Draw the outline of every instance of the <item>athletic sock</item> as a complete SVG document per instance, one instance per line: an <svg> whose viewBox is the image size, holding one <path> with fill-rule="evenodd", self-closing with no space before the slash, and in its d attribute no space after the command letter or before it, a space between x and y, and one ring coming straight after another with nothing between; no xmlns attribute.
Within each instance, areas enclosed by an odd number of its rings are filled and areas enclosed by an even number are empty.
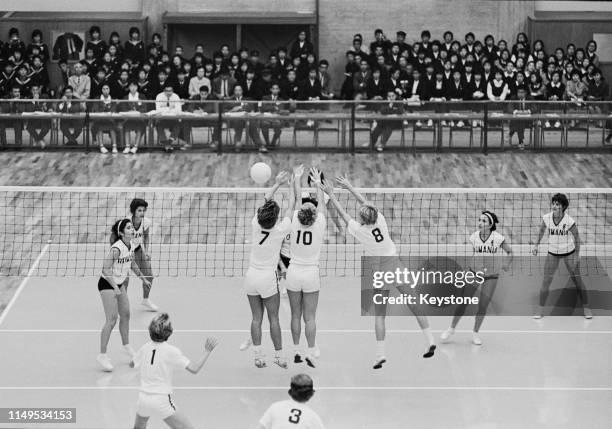
<svg viewBox="0 0 612 429"><path fill-rule="evenodd" d="M386 353L385 346L385 341L383 340L381 341L377 341L376 348L376 356L379 357L384 357Z"/></svg>
<svg viewBox="0 0 612 429"><path fill-rule="evenodd" d="M422 330L427 340L429 345L435 345L435 343L433 335L430 328L426 328Z"/></svg>
<svg viewBox="0 0 612 429"><path fill-rule="evenodd" d="M255 345L254 344L253 349L254 354L256 357L261 356L262 352L261 347L261 345Z"/></svg>

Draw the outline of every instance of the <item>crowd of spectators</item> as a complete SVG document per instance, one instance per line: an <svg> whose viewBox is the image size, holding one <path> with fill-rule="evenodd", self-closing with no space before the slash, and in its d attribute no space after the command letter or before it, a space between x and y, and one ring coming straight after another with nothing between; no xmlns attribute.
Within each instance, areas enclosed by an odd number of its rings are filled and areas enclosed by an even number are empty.
<svg viewBox="0 0 612 429"><path fill-rule="evenodd" d="M376 30L373 41L367 47L359 33L354 36L352 46L346 53L345 78L339 93L335 95L327 59L319 60L304 31L289 48L280 46L263 59L258 51L244 48L232 53L228 45L223 45L208 58L203 45L196 44L192 57L188 59L182 46L175 46L171 53L164 50L160 34L154 34L149 44L143 42L138 27L129 28L128 41L122 42L119 33L113 31L106 42L98 26L92 26L84 46L84 59L70 63L60 49L49 50L39 29L32 32L30 43L26 45L16 28L9 30L9 41L0 44L0 97L13 99L32 98L32 103L7 102L2 105L3 112L50 110L76 114L84 109L83 100L96 100L90 111L109 112L120 110L144 111L154 109L164 111L198 110L212 114L217 105L210 106L209 100L226 100L222 108L231 112L258 110L275 112L294 109L298 101L314 101L338 98L346 100L389 100L389 105L378 110L397 113L399 102L487 100L569 100L579 106L585 101L610 100L609 87L600 72L596 41L589 41L584 48L577 48L574 44L548 51L541 40L530 43L525 33L519 33L512 46L488 34L481 43L470 31L460 43L450 31L446 31L440 40L433 40L429 31L422 31L420 42L408 43L404 31L397 31L395 41L389 41L382 30ZM234 121L236 147L240 148L246 134L263 152L279 143L280 122L247 125L242 121ZM161 120L155 123L161 140L170 149L176 141L187 148L189 126ZM43 120L23 122L15 120L7 126L14 128L16 141L19 145L24 127L36 143L44 147L49 128ZM111 135L113 151L117 151L117 131L112 122L100 120L92 125L93 137L104 154L109 151L101 144L104 133ZM124 153L135 153L144 135L144 124L128 120L123 131L135 133L134 141L129 144L129 135L125 138ZM62 121L61 129L68 142L74 143L82 131L80 123L75 119ZM380 135L382 148L396 124L389 122L374 129L374 142ZM50 82L48 68L52 57L57 60L61 78L59 82ZM7 124L0 122L0 141L5 144ZM213 130L212 142L215 146L220 138L218 130ZM274 102L253 106L248 100L262 100ZM560 121L545 122L545 127L560 127ZM46 98L60 99L54 104L37 101ZM436 111L448 111L448 107L438 105ZM194 100L198 103L183 104L183 100ZM270 141L270 127L274 132Z"/></svg>

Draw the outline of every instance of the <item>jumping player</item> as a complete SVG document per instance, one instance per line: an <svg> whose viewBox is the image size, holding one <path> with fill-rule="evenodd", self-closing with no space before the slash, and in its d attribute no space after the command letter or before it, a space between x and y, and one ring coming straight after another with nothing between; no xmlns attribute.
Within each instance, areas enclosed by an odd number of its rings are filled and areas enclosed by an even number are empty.
<svg viewBox="0 0 612 429"><path fill-rule="evenodd" d="M463 291L471 296L476 293L479 295L479 302L474 325L472 342L476 345L482 345L482 341L479 336L479 332L485 317L487 308L496 289L499 275L496 269L495 264L491 264L491 258L499 254L499 249L501 249L509 255L508 261L503 265L502 270L507 271L511 265L513 257L512 249L505 237L497 231L497 224L500 222L494 212L488 211L483 211L478 220L478 231L476 231L469 237L469 241L473 249L474 256L482 257L482 264L475 264L474 268L487 266L483 284L477 287L464 287ZM465 312L467 305L458 305L450 326L446 331L441 334L441 341L446 343L454 333L457 325Z"/></svg>
<svg viewBox="0 0 612 429"><path fill-rule="evenodd" d="M291 228L291 263L287 271L287 288L291 311L291 329L294 346L294 363L302 363L300 346L301 328L301 319L304 318L305 328L305 333L308 345L308 352L305 359L308 366L315 368L315 359L318 354L315 343L316 337L316 324L315 320L320 288L319 262L326 229L326 222L323 203L316 206L309 201L300 205L300 209L293 213ZM315 184L321 184L321 172L315 168L310 168L309 175ZM296 199L296 205L301 202L301 183L295 179L294 184ZM323 201L323 191L317 185L317 201Z"/></svg>
<svg viewBox="0 0 612 429"><path fill-rule="evenodd" d="M142 272L148 278L149 284L147 287L143 282L143 296L142 305L151 311L157 311L158 307L149 299L150 292L153 281L153 274L151 265L150 248L150 239L152 227L152 223L150 219L145 216L149 204L143 199L135 198L130 202L130 211L132 215L132 223L134 227L134 236L132 243L134 250L134 258L136 263Z"/></svg>
<svg viewBox="0 0 612 429"><path fill-rule="evenodd" d="M140 368L141 384L137 407L134 429L146 429L148 421L151 416L158 416L169 426L174 429L193 429L194 427L182 412L177 411L172 397L173 389L172 383L174 369L183 368L193 374L197 374L201 369L218 343L216 339L210 337L206 340L204 354L197 360L192 362L176 347L167 343L168 338L173 334L173 328L167 313L163 313L154 317L149 326L150 341L141 347L130 364L131 368Z"/></svg>
<svg viewBox="0 0 612 429"><path fill-rule="evenodd" d="M134 228L129 218L115 222L111 229L111 247L104 261L102 272L98 284L98 288L104 308L106 320L101 332L100 354L96 358L104 371L110 372L114 369L110 359L107 354L107 348L111 333L119 318L119 329L124 349L133 359L134 351L129 344L129 330L130 308L127 292L130 268L142 280L143 284L147 284L148 280L142 273L133 260L133 254L131 246L131 241L134 235Z"/></svg>
<svg viewBox="0 0 612 429"><path fill-rule="evenodd" d="M539 301L539 306L534 315L533 319L541 319L554 275L561 261L565 264L574 283L583 308L584 317L589 320L593 317L592 312L588 306L588 294L580 273L580 239L578 229L574 220L566 211L569 205L569 201L566 195L557 192L552 198L552 211L544 215L537 239L532 250L534 257L538 252L538 246L545 233L548 232L548 253L545 260L543 281L541 287Z"/></svg>
<svg viewBox="0 0 612 429"><path fill-rule="evenodd" d="M290 388L288 392L291 399L277 402L271 405L259 421L259 429L323 429L324 427L320 417L309 407L306 404L314 394L313 382L310 376L303 374L299 374L292 377Z"/></svg>
<svg viewBox="0 0 612 429"><path fill-rule="evenodd" d="M295 207L295 198L292 191L289 201L289 206L282 220L278 223L280 207L272 198L282 183L287 182L289 175L285 172L280 172L276 178L274 185L265 196L265 202L257 211L251 222L252 228L252 246L250 256L250 263L245 277L244 286L252 313L251 334L251 339L254 349L255 367L262 368L266 366L265 356L261 351L262 324L264 308L267 312L270 325L270 332L275 350L274 363L283 368L287 368L287 364L282 352L282 338L278 315L280 303L276 273L276 267L282 241L290 231L291 225L290 217ZM300 166L294 170L294 176L290 180L290 189L293 189L293 180L300 180L304 167Z"/></svg>
<svg viewBox="0 0 612 429"><path fill-rule="evenodd" d="M366 200L352 185L346 177L340 176L336 180L340 187L349 191L361 205L359 212L359 223L351 218L340 204L333 192L333 184L329 181L324 181L323 189L329 195L333 205L347 225L347 231L357 239L364 247L366 256L375 256L386 257L397 256L396 246L390 236L385 218L379 210L371 203ZM377 344L375 362L373 368L378 370L386 362L385 349L386 325L385 327L386 306L375 306L375 329ZM427 350L423 357L428 359L434 355L436 347L434 339L426 316L416 314L417 309L410 307L428 342Z"/></svg>

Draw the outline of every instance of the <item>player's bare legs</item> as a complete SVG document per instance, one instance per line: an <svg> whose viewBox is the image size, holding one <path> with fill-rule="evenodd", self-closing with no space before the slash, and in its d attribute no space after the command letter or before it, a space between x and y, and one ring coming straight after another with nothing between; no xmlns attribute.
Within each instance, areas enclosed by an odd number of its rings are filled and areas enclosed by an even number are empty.
<svg viewBox="0 0 612 429"><path fill-rule="evenodd" d="M285 359L282 355L282 336L279 319L280 295L278 292L270 297L263 299L263 303L266 309L268 316L270 327L270 334L275 350L275 355L274 362L283 368L287 369L287 364ZM261 323L260 325L260 345L261 343Z"/></svg>
<svg viewBox="0 0 612 429"><path fill-rule="evenodd" d="M308 293L304 292L302 298L303 314L305 325L305 334L307 341L309 350L306 359L307 364L312 367L314 367L314 361L316 353L316 312L318 304L319 291Z"/></svg>
<svg viewBox="0 0 612 429"><path fill-rule="evenodd" d="M582 279L580 268L580 262L575 253L574 253L564 258L564 262L572 280L576 288L578 297L583 308L585 318L590 319L592 318L592 313L588 305L588 296L586 287Z"/></svg>
<svg viewBox="0 0 612 429"><path fill-rule="evenodd" d="M549 254L546 256L544 268L544 276L541 287L540 291L539 300L539 306L535 313L533 317L535 319L541 319L543 316L543 309L546 304L549 292L549 289L559 264L559 258Z"/></svg>
<svg viewBox="0 0 612 429"><path fill-rule="evenodd" d="M291 311L291 330L294 347L294 363L301 363L302 359L300 347L301 331L302 307L302 292L296 292L287 290Z"/></svg>
<svg viewBox="0 0 612 429"><path fill-rule="evenodd" d="M386 339L386 312L387 308L386 301L382 304L374 304L375 318L375 336L377 345L376 346L376 359L373 368L376 369L380 369L386 361L385 341ZM389 290L380 290L379 292L385 299L389 294Z"/></svg>
<svg viewBox="0 0 612 429"><path fill-rule="evenodd" d="M262 298L258 295L247 295L252 314L251 331L251 337L255 352L255 365L260 368L266 367L265 360L261 354L261 347L262 331L261 327L263 319L264 306Z"/></svg>
<svg viewBox="0 0 612 429"><path fill-rule="evenodd" d="M421 314L421 312L418 306L409 304L408 307L411 310L415 317L419 326L422 330L428 344L428 349L423 355L424 358L429 358L433 356L436 348L436 345L429 324L428 320L426 316ZM401 288L397 288L401 291L402 293Z"/></svg>
<svg viewBox="0 0 612 429"><path fill-rule="evenodd" d="M164 422L173 429L196 429L187 418L181 413L177 411L171 416L165 419L164 418Z"/></svg>
<svg viewBox="0 0 612 429"><path fill-rule="evenodd" d="M131 359L133 359L136 353L130 345L129 340L130 310L129 298L127 294L127 289L128 285L126 279L126 282L121 289L123 292L121 295L117 296L117 300L119 319L119 329L124 349Z"/></svg>
<svg viewBox="0 0 612 429"><path fill-rule="evenodd" d="M135 419L134 428L135 429L146 429L147 424L149 419L149 417L143 417L137 414Z"/></svg>

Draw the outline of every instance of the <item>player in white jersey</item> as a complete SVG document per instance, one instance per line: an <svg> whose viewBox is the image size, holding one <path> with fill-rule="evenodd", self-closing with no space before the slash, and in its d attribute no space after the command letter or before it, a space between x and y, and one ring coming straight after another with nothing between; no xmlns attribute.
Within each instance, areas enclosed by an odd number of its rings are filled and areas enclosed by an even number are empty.
<svg viewBox="0 0 612 429"><path fill-rule="evenodd" d="M141 382L137 406L137 412L134 425L134 429L145 429L150 417L155 416L160 418L169 426L174 429L193 429L194 427L184 414L176 410L172 397L173 389L173 374L175 369L184 369L196 375L201 369L218 343L216 339L210 337L206 340L204 354L197 360L191 361L176 347L167 343L168 338L172 335L173 329L167 313L158 314L150 323L149 328L150 341L141 347L135 355L129 366L140 369Z"/></svg>
<svg viewBox="0 0 612 429"><path fill-rule="evenodd" d="M119 329L124 349L131 357L135 353L129 344L129 327L130 309L127 291L130 268L146 284L148 280L133 261L133 252L130 244L134 234L133 225L129 219L123 219L115 223L111 229L111 247L104 261L101 277L98 282L98 286L105 313L105 323L101 332L100 354L96 358L104 371L113 371L113 366L106 352L111 333L119 318Z"/></svg>
<svg viewBox="0 0 612 429"><path fill-rule="evenodd" d="M512 249L505 237L497 231L498 218L493 212L486 210L480 214L478 221L478 229L468 238L473 250L474 260L472 270L485 272L483 284L474 287L466 286L462 289L464 296L472 296L478 293L479 301L473 331L472 343L476 345L483 345L479 334L488 306L495 291L499 275L497 267L492 258L501 253L500 248L509 256L501 268L507 272L512 263L513 256ZM457 306L450 328L441 334L441 341L446 343L454 333L456 327L467 308L467 304Z"/></svg>
<svg viewBox="0 0 612 429"><path fill-rule="evenodd" d="M274 362L283 368L287 368L287 364L282 352L282 338L278 315L280 303L276 273L276 268L282 241L290 231L291 225L290 216L294 209L295 199L293 192L293 180L299 180L303 171L303 167L299 166L289 180L290 188L289 206L282 220L278 223L280 207L272 198L282 183L286 182L290 175L285 172L279 173L275 180L275 184L265 196L265 204L259 208L251 223L252 229L252 243L249 267L246 274L244 285L252 313L251 334L251 341L254 346L255 367L262 368L266 366L265 357L261 350L262 324L264 312L264 307L267 312L270 325L270 332L275 350Z"/></svg>
<svg viewBox="0 0 612 429"><path fill-rule="evenodd" d="M291 385L288 393L291 399L277 402L271 405L259 421L259 429L324 429L323 423L318 415L309 407L306 404L314 394L313 382L310 376L303 374L299 374L291 378Z"/></svg>
<svg viewBox="0 0 612 429"><path fill-rule="evenodd" d="M150 248L150 241L152 229L152 223L150 219L145 216L149 204L143 199L135 198L130 202L130 211L132 215L132 223L134 227L134 237L132 241L134 252L134 260L142 272L147 278L149 282L148 286L143 283L143 296L142 305L151 311L157 311L158 308L149 298L150 293L153 282L153 274L151 265Z"/></svg>
<svg viewBox="0 0 612 429"><path fill-rule="evenodd" d="M537 239L532 250L533 255L537 255L539 245L546 232L548 236L548 253L546 257L544 268L544 276L540 292L539 306L534 315L534 319L542 319L543 311L549 293L549 289L556 271L561 260L563 260L574 283L583 308L584 316L587 320L592 318L592 312L588 306L587 290L580 273L580 239L578 229L575 222L566 211L569 205L569 201L566 195L557 192L552 198L552 211L544 215Z"/></svg>
<svg viewBox="0 0 612 429"><path fill-rule="evenodd" d="M287 288L291 311L291 329L294 346L294 363L302 363L300 346L301 328L301 320L304 319L306 337L308 345L308 352L305 359L308 366L315 367L315 359L318 354L316 347L316 313L320 289L319 262L326 229L326 221L323 203L316 206L309 201L301 205L301 183L297 178L294 182L296 201L296 205L300 203L300 208L293 213L290 238L291 263L287 271ZM317 184L321 184L321 172L315 168L311 168L309 174ZM317 185L317 201L322 202L324 193Z"/></svg>
<svg viewBox="0 0 612 429"><path fill-rule="evenodd" d="M340 176L335 179L339 186L349 191L361 205L359 212L359 222L351 218L340 204L333 192L333 182L325 181L323 187L339 214L346 223L348 232L356 238L364 247L366 256L391 257L397 256L397 250L395 244L390 236L385 218L375 206L364 198L352 185L346 177ZM380 369L386 361L385 350L386 326L386 304L375 306L375 331L377 343L374 369ZM427 340L427 351L423 354L423 358L429 358L434 355L436 347L434 339L426 316L418 314L418 308L408 305L415 317ZM380 291L384 294L389 294L389 289Z"/></svg>

